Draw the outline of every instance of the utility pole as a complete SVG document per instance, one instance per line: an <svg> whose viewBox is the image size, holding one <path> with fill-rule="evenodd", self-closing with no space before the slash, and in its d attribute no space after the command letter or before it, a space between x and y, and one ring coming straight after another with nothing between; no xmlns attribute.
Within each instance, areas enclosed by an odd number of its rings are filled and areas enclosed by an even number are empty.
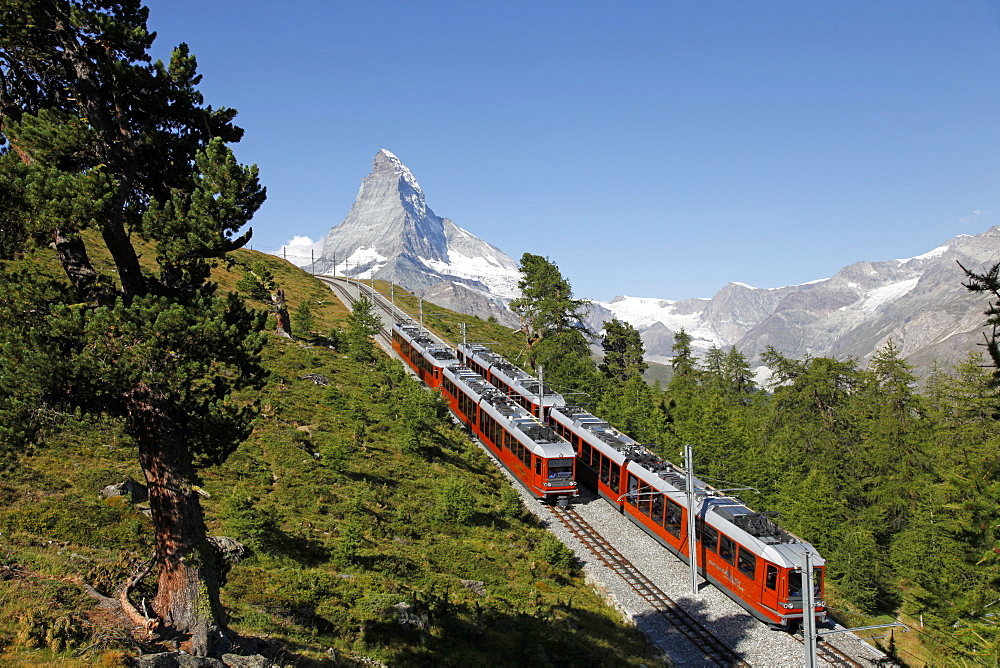
<svg viewBox="0 0 1000 668"><path fill-rule="evenodd" d="M463 356L467 354L467 323L463 322L460 323L462 336Z"/></svg>
<svg viewBox="0 0 1000 668"><path fill-rule="evenodd" d="M390 282L390 293L392 306L393 308L394 316L395 318L395 310L394 289L394 282Z"/></svg>
<svg viewBox="0 0 1000 668"><path fill-rule="evenodd" d="M539 404L539 413L538 417L540 422L544 423L544 396L543 373L543 369L542 365L538 365L538 378L539 388L538 392Z"/></svg>
<svg viewBox="0 0 1000 668"><path fill-rule="evenodd" d="M287 260L287 255L286 246L283 245L282 248L283 258L286 262Z"/></svg>
<svg viewBox="0 0 1000 668"><path fill-rule="evenodd" d="M311 271L312 275L315 275L315 256L314 249L310 249L311 255Z"/></svg>
<svg viewBox="0 0 1000 668"><path fill-rule="evenodd" d="M805 656L805 668L816 668L816 646L817 632L815 620L815 605L814 574L812 564L812 554L806 549L803 554L802 573L801 577L802 591L803 637Z"/></svg>
<svg viewBox="0 0 1000 668"><path fill-rule="evenodd" d="M698 595L697 548L696 525L696 515L695 511L697 499L695 488L693 465L693 447L689 444L685 444L684 448L685 468L685 482L687 502L687 519L688 551L690 571L690 583L692 595Z"/></svg>
<svg viewBox="0 0 1000 668"><path fill-rule="evenodd" d="M424 330L424 319L423 304L422 295L419 299L419 316L420 330Z"/></svg>

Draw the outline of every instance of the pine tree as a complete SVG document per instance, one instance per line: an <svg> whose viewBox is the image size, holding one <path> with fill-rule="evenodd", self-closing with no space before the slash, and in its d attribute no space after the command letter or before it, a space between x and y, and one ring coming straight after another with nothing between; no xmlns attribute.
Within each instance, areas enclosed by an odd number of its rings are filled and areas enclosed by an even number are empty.
<svg viewBox="0 0 1000 668"><path fill-rule="evenodd" d="M545 382L562 394L586 392L578 397L585 406L590 403L589 391L595 389L598 380L595 366L590 355L589 342L592 335L583 322L588 310L588 300L573 299L571 286L554 263L543 257L526 253L521 257L520 268L523 275L518 285L522 296L512 301L510 307L521 319L527 352L528 364L533 371L543 366Z"/></svg>
<svg viewBox="0 0 1000 668"><path fill-rule="evenodd" d="M599 367L605 378L619 382L624 382L643 374L648 367L644 360L645 351L639 332L629 323L615 319L604 322L604 334L602 338L602 347L604 351L604 359Z"/></svg>
<svg viewBox="0 0 1000 668"><path fill-rule="evenodd" d="M359 299L355 300L352 305L352 311L347 318L348 326L347 336L349 343L349 356L356 361L365 362L372 362L375 358L372 337L376 336L382 327L382 322L376 311L376 304L366 296L362 295Z"/></svg>
<svg viewBox="0 0 1000 668"><path fill-rule="evenodd" d="M0 425L15 416L25 420L15 429L0 430L0 446L9 452L42 439L54 416L74 409L118 417L134 441L149 490L158 580L152 619L147 619L122 596L124 610L152 630L165 627L189 637L194 654L207 654L226 631L215 565L194 483L198 467L221 461L250 433L254 411L234 399L236 389L262 383L260 318L234 294L222 295L208 279L213 260L247 243L251 232L239 233L265 198L255 169L239 165L226 144L239 140L243 131L231 124L236 112L203 105L195 61L184 44L175 49L169 63L152 62L147 53L155 36L146 29L147 10L137 1L40 0L30 3L2 0L0 8L0 201L11 206L2 216L12 225L3 235L5 266L0 277L0 379ZM18 266L52 244L69 284L57 287L35 279L19 282ZM113 258L114 273L97 271L90 259L98 244ZM139 264L138 242L153 242L148 269ZM33 388L13 382L15 378L31 378Z"/></svg>

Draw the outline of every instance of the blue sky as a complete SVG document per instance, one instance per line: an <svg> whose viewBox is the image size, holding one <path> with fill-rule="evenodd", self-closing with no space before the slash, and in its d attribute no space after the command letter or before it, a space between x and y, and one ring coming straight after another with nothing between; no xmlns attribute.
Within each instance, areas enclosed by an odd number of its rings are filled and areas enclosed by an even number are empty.
<svg viewBox="0 0 1000 668"><path fill-rule="evenodd" d="M1000 1L988 1L611 1L460 1L152 0L149 26L158 32L155 54L165 59L175 44L186 41L198 58L207 104L235 107L247 136L235 149L241 162L258 163L269 197L254 221L254 249L274 250L297 234L318 239L345 217L377 150L387 147L409 167L423 187L429 207L518 259L524 251L548 256L559 265L579 296L604 300L620 294L678 299L710 296L731 280L771 288L824 278L850 262L915 256L958 234L975 234L1000 223Z"/></svg>

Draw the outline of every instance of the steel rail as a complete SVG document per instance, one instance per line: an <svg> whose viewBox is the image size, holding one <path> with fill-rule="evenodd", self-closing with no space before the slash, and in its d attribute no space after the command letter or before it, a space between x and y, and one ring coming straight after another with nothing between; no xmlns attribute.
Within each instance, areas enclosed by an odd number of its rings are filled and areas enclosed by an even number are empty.
<svg viewBox="0 0 1000 668"><path fill-rule="evenodd" d="M845 668L864 668L863 664L856 661L841 649L829 643L829 641L822 641L817 643L817 657L831 665L838 666ZM792 636L804 645L804 639L800 632Z"/></svg>
<svg viewBox="0 0 1000 668"><path fill-rule="evenodd" d="M603 563L618 575L661 616L688 639L693 645L715 664L727 668L735 666L749 668L749 664L661 590L572 508L561 509L553 507L552 511L556 518L592 553Z"/></svg>

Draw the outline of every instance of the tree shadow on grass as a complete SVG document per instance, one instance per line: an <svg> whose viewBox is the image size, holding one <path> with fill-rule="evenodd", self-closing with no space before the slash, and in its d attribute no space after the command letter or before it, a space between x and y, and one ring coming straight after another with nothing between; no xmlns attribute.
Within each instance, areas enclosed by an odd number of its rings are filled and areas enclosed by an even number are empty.
<svg viewBox="0 0 1000 668"><path fill-rule="evenodd" d="M331 552L322 542L299 534L291 533L276 528L267 539L266 548L270 553L282 556L307 567L315 567L320 566L329 561L331 557Z"/></svg>

